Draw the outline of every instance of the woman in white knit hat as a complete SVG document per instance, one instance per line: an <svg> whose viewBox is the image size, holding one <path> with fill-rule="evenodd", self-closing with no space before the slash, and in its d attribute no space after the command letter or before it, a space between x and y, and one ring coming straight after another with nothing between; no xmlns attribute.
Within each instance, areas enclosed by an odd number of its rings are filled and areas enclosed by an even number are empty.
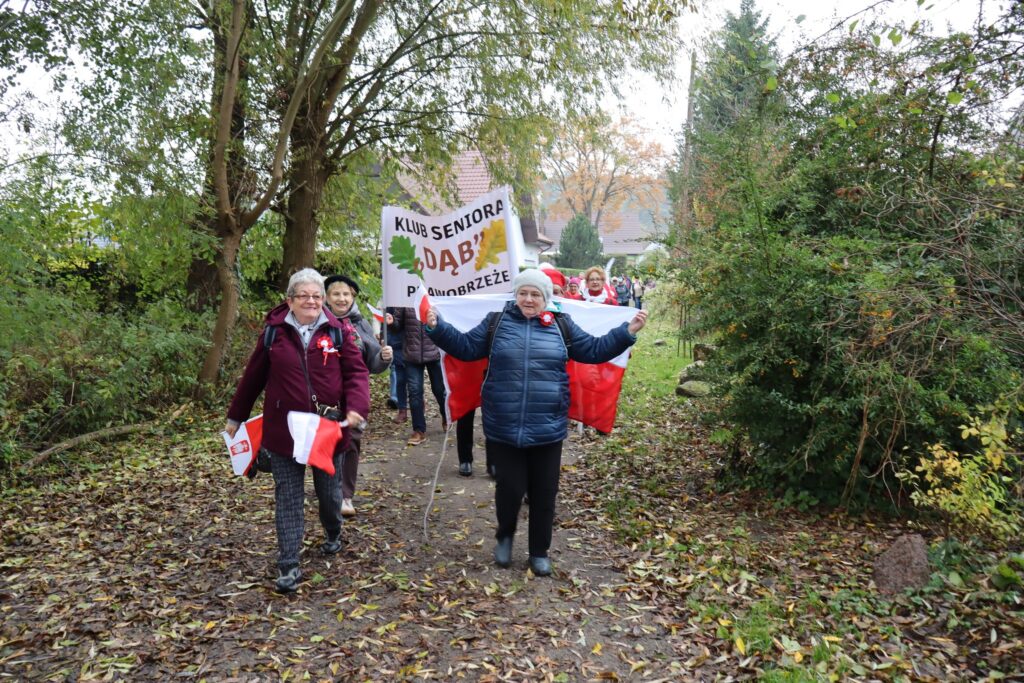
<svg viewBox="0 0 1024 683"><path fill-rule="evenodd" d="M490 357L487 375L481 391L483 425L488 456L496 469L495 497L497 521L495 563L505 568L511 563L513 539L523 495L528 493L530 502L528 551L530 567L535 575L546 576L552 572L548 552L551 542L563 442L567 435L569 387L566 365L568 358L583 363L603 363L616 357L637 341L635 335L646 323L647 311L639 311L633 319L597 338L579 328L568 316L549 310L552 296L552 281L538 269L526 269L512 281L516 299L505 305L489 342L487 318L465 334L445 322L433 308L428 315L427 332L435 344L457 359L469 361ZM563 338L563 327L570 338L568 345ZM556 317L564 315L560 325Z"/></svg>

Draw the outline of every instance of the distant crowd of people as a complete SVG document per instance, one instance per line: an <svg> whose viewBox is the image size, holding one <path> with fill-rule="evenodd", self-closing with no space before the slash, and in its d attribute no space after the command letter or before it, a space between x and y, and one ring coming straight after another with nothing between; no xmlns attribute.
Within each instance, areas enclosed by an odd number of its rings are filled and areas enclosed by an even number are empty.
<svg viewBox="0 0 1024 683"><path fill-rule="evenodd" d="M603 267L593 266L583 271L577 276L566 276L556 269L541 267L552 276L555 286L555 295L570 299L624 306L632 306L638 309L642 308L643 297L648 290L654 288L654 279L649 279L645 282L639 274L618 276L613 276L609 282Z"/></svg>
<svg viewBox="0 0 1024 683"><path fill-rule="evenodd" d="M275 482L275 524L278 541L278 592L294 593L302 577L298 561L304 533L305 466L292 459L293 444L287 421L288 412L315 412L347 423L334 455L334 476L314 468L313 479L325 539L319 548L327 556L340 552L342 519L356 514L354 498L363 431L370 408L369 374L391 369L388 407L396 411L390 421L399 425L411 420L410 447L427 441L424 396L425 374L440 410L442 431L446 431L445 391L440 362L440 349L462 360L490 359L490 369L482 394L483 429L486 440L487 472L496 482L495 501L497 520L495 563L504 567L511 563L512 540L522 501L530 500L529 565L536 576L551 574L549 553L563 442L567 434L568 381L565 356L580 363L602 363L620 354L634 343L648 313L640 309L632 320L596 338L565 317L557 326L540 314L563 316L554 298L563 298L643 309L643 295L655 286L638 275L608 278L600 265L568 277L550 265L522 271L513 281L513 296L493 325L487 318L465 334L452 327L432 308L425 325L411 308L387 308L382 316L387 333L378 338L356 303L361 287L347 275L322 276L312 268L299 271L289 280L284 303L270 311L228 410L226 430L233 437L263 392L263 440L258 461L261 470L271 472ZM456 432L460 475L472 476L474 410L458 420Z"/></svg>

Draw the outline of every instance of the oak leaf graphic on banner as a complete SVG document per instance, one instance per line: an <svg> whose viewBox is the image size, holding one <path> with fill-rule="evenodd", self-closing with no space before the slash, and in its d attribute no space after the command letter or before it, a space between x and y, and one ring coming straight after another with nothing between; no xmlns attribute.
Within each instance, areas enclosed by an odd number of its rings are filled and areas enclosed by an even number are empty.
<svg viewBox="0 0 1024 683"><path fill-rule="evenodd" d="M404 236L396 236L392 238L389 250L389 261L399 268L422 279L423 272L419 265L414 246L409 238Z"/></svg>
<svg viewBox="0 0 1024 683"><path fill-rule="evenodd" d="M491 264L497 265L499 261L499 255L507 250L504 219L498 219L491 222L490 226L482 232L477 255L474 265L476 272Z"/></svg>

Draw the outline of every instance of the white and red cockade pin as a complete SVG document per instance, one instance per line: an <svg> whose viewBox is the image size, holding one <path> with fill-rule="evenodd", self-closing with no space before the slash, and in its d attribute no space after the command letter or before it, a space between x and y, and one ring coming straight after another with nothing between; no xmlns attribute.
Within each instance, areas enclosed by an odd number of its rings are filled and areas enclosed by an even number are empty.
<svg viewBox="0 0 1024 683"><path fill-rule="evenodd" d="M338 350L336 349L331 341L330 337L325 335L320 338L317 342L317 346L321 349L323 356L323 364L326 365L329 354L338 353Z"/></svg>

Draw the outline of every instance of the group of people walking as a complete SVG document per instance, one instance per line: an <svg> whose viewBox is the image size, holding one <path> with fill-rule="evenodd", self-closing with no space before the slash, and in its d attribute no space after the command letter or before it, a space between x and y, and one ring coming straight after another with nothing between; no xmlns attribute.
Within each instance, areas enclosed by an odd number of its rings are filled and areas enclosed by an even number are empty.
<svg viewBox="0 0 1024 683"><path fill-rule="evenodd" d="M563 442L567 435L569 396L566 362L603 363L619 355L632 345L648 318L644 309L600 338L590 335L558 310L554 297L572 298L572 285L558 271L524 270L513 281L514 300L507 303L492 331L486 319L464 334L448 324L434 308L423 325L410 308L387 309L385 317L390 345L379 342L356 304L360 286L344 274L324 278L313 269L304 269L290 277L284 302L266 314L265 326L276 330L276 335L260 334L228 410L226 430L231 436L249 416L261 391L264 395L262 452L275 481L275 524L278 542L278 592L295 592L302 577L298 559L305 527L303 513L305 466L292 459L293 445L287 422L289 411L312 412L348 421L334 454L334 476L314 467L313 478L325 539L319 549L329 556L341 551L342 517L356 514L353 502L362 435L370 409L369 376L393 366L390 404L397 411L392 421L402 423L412 414L411 446L424 443L426 428L423 394L425 373L441 409L443 429L447 429L439 349L463 361L489 358L489 370L481 391L483 428L489 472L495 480L496 540L494 559L498 566L509 567L520 507L526 495L530 502L528 543L529 565L535 576L551 574L550 549ZM587 269L580 299L613 303L602 268ZM459 423L460 474L467 474L463 452L468 449L471 464L473 412ZM553 326L553 315L565 318Z"/></svg>
<svg viewBox="0 0 1024 683"><path fill-rule="evenodd" d="M653 281L648 280L646 284L638 273L631 278L627 275L612 277L610 283L604 269L599 266L592 266L584 271L578 276L570 276L567 281L564 275L558 271L554 271L562 281L563 293L557 295L570 299L624 306L632 305L638 309L642 308L642 301L647 289L653 287Z"/></svg>

